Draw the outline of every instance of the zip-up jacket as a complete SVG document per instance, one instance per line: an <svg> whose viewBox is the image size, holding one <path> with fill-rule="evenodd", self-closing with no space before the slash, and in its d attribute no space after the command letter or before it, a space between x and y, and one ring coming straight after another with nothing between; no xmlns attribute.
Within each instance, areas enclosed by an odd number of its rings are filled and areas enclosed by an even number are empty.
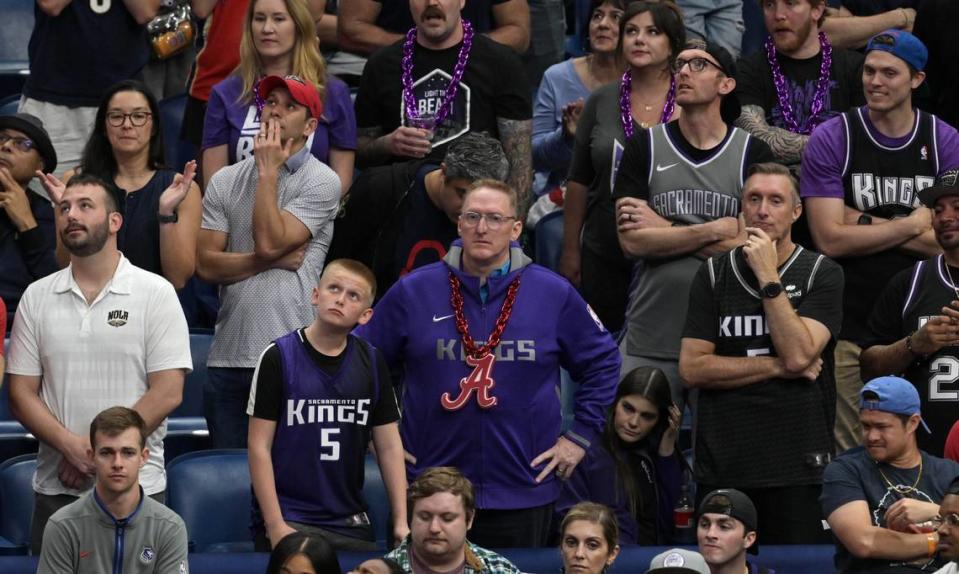
<svg viewBox="0 0 959 574"><path fill-rule="evenodd" d="M616 344L582 298L566 280L543 267L531 263L516 243L511 246L509 272L488 277L485 303L480 295L480 280L461 271L462 243L455 241L443 262L425 266L401 278L376 306L372 320L357 331L380 349L401 380L402 412L401 432L404 446L417 460L407 468L412 477L433 466L455 466L473 482L478 508L499 509L531 508L555 502L561 486L552 474L539 485L534 480L543 467L532 468L531 460L553 446L561 433L560 367L565 368L580 385L575 397L574 421L564 436L588 450L602 447L595 443L602 431L606 410L615 396L621 361ZM449 273L459 277L470 335L478 346L487 340L502 309L510 282L520 276L520 285L511 315L494 352L495 361L488 372L466 362L451 303Z"/></svg>
<svg viewBox="0 0 959 574"><path fill-rule="evenodd" d="M136 574L145 573L168 574L186 574L189 570L187 558L188 540L184 521L174 512L141 492L141 502L130 516L117 520L107 510L97 496L95 487L74 502L56 512L49 520L44 531L42 549L37 574Z"/></svg>

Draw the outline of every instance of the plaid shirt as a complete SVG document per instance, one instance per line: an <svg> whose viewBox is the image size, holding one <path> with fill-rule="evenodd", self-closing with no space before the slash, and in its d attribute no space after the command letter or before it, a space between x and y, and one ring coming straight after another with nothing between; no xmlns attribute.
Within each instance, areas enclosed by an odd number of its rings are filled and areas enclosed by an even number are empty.
<svg viewBox="0 0 959 574"><path fill-rule="evenodd" d="M466 562L464 574L521 574L519 569L504 557L492 551L482 548L467 541L465 550ZM397 561L404 573L413 574L412 563L410 556L410 537L407 537L400 545L384 557Z"/></svg>

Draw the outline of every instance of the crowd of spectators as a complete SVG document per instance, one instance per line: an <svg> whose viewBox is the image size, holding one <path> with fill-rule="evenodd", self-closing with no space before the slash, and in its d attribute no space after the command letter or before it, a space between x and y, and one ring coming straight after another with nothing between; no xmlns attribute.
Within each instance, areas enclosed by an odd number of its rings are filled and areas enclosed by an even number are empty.
<svg viewBox="0 0 959 574"><path fill-rule="evenodd" d="M835 543L838 572L956 572L959 498L959 258L959 144L955 49L944 24L959 14L950 0L723 0L574 0L565 5L586 52L563 61L563 2L545 0L37 0L28 75L16 113L0 116L0 328L9 334L9 353L0 356L11 413L39 442L31 542L42 572L66 572L95 547L95 568L119 570L134 560L181 573L186 565L186 525L165 506L164 435L191 368L189 298L198 284L215 289L218 303L203 389L203 412L214 447L247 449L253 493L251 537L257 551L273 551L268 572L340 572L335 551L377 549L362 490L366 454L373 452L390 501L390 553L357 566L354 572L519 572L496 548L558 546L566 571L603 573L624 546L698 543L700 553L676 548L654 557L648 572L764 573L745 557L763 544ZM189 4L199 39L176 53L192 70L151 49L152 21ZM551 235L526 226L528 213L562 209L563 233ZM169 165L162 133L175 133L196 152L184 165ZM182 84L182 124L163 126L170 81ZM763 45L744 46L744 13L762 14ZM557 259L533 262L534 245L555 242Z"/></svg>

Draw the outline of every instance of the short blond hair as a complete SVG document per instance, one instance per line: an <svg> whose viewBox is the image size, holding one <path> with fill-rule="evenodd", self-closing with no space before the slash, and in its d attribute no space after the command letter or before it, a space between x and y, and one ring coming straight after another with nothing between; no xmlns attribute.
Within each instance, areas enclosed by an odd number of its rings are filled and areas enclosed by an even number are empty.
<svg viewBox="0 0 959 574"><path fill-rule="evenodd" d="M467 189L463 197L464 203L467 197L473 192L480 189L489 189L503 193L508 197L510 206L514 216L519 216L519 200L517 192L508 184L502 181L493 179L480 179L473 182Z"/></svg>
<svg viewBox="0 0 959 574"><path fill-rule="evenodd" d="M475 497L472 484L456 467L434 467L426 470L415 479L409 487L408 496L408 510L412 514L417 501L427 498L435 494L447 492L461 498L467 522L472 519L475 512Z"/></svg>
<svg viewBox="0 0 959 574"><path fill-rule="evenodd" d="M327 263L320 277L320 280L330 268L337 267L358 276L366 282L370 289L370 297L371 301L375 299L377 288L377 282L374 274L369 267L357 260L346 258L339 258Z"/></svg>

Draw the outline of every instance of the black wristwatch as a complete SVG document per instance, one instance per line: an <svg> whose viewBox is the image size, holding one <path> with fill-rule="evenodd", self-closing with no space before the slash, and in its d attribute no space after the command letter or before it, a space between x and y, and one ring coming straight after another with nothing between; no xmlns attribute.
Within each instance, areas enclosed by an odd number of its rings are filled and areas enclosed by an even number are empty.
<svg viewBox="0 0 959 574"><path fill-rule="evenodd" d="M165 215L158 212L157 215L158 222L161 224L178 223L178 213L175 209L172 215Z"/></svg>
<svg viewBox="0 0 959 574"><path fill-rule="evenodd" d="M866 214L861 214L858 219L857 222L858 225L872 225L873 219L870 215Z"/></svg>
<svg viewBox="0 0 959 574"><path fill-rule="evenodd" d="M776 297L780 295L783 291L783 287L782 283L778 282L771 282L762 286L760 290L762 297L771 299Z"/></svg>

